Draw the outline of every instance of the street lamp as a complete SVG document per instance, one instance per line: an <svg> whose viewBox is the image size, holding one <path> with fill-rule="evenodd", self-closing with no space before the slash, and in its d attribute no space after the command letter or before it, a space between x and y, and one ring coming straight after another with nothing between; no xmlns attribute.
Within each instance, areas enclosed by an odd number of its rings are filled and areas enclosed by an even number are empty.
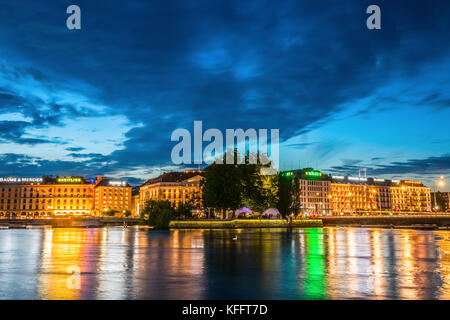
<svg viewBox="0 0 450 320"><path fill-rule="evenodd" d="M440 179L436 181L437 188L435 187L434 197L435 211L439 208L437 204L436 195L437 192L439 192L439 187L444 187L445 185L445 183L444 176L440 176Z"/></svg>

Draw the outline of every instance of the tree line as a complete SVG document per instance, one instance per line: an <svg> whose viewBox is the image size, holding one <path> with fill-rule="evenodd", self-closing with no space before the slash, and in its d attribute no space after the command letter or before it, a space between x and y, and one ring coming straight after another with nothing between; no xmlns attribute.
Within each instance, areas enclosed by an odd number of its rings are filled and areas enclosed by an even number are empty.
<svg viewBox="0 0 450 320"><path fill-rule="evenodd" d="M253 211L261 213L268 208L277 208L282 216L286 217L291 214L298 214L301 208L300 197L300 182L297 176L285 176L280 173L267 174L272 165L263 159L261 154L253 154L247 153L243 158L234 149L235 164L225 164L213 163L204 169L204 178L201 183L202 196L194 196L188 203L181 203L176 207L171 205L170 201L151 200L146 202L145 206L141 212L141 217L146 217L146 223L160 229L168 228L170 220L192 217L192 209L204 209L209 219L213 217L211 213L219 213L222 218L227 218L227 212L236 210L244 206L249 208ZM250 157L257 157L256 161Z"/></svg>

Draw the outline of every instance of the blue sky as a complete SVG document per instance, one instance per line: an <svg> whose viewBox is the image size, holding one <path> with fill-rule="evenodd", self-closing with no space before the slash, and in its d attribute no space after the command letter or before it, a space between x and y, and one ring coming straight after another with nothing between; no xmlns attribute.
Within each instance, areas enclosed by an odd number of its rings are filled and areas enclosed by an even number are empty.
<svg viewBox="0 0 450 320"><path fill-rule="evenodd" d="M445 13L450 12L449 1L337 1L148 1L144 0L116 1L1 1L0 16L0 175L37 176L48 173L61 175L82 174L88 176L103 174L127 179L135 183L176 167L171 163L170 152L175 143L170 141L170 134L177 128L192 129L194 120L202 120L204 128L279 128L281 140L280 157L281 169L312 166L326 172L355 175L359 167L366 168L370 176L420 179L431 185L441 174L450 178L450 43L449 38L450 22ZM72 4L80 5L82 15L82 30L66 30L66 8ZM381 6L382 30L366 29L366 9L371 3Z"/></svg>

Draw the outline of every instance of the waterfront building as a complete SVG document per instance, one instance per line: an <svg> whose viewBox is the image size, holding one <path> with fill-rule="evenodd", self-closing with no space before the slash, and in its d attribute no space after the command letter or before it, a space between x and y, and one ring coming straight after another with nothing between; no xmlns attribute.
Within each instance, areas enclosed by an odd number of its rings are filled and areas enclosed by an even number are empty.
<svg viewBox="0 0 450 320"><path fill-rule="evenodd" d="M104 185L108 179L101 183L103 178L99 177L96 179L85 179L80 176L58 177L45 176L41 178L0 178L0 217L38 217L67 216L100 215L103 208L103 204L106 191L113 187ZM110 208L114 210L126 210L131 208L131 187L127 186L114 186L114 188L125 189L129 188L129 200L120 202L120 198L116 198L114 192ZM123 192L118 192L118 197L125 194Z"/></svg>
<svg viewBox="0 0 450 320"><path fill-rule="evenodd" d="M72 177L58 177L55 179L50 178L45 178L42 185L28 186L30 192L29 196L33 197L31 191L36 191L36 197L42 197L41 204L47 201L47 205L42 207L42 210L47 209L41 215L47 216L58 215L71 215L75 216L80 215L92 215L92 212L94 200L93 187L89 180L86 180L79 176ZM27 197L27 193L26 196L24 199L25 201ZM27 189L26 185L23 189Z"/></svg>
<svg viewBox="0 0 450 320"><path fill-rule="evenodd" d="M444 211L450 212L450 192L444 192L439 191L435 192L431 192L431 199L433 211L439 211L446 212ZM446 206L442 208L442 205Z"/></svg>
<svg viewBox="0 0 450 320"><path fill-rule="evenodd" d="M132 188L131 205L131 212L133 217L139 217L140 215L141 208L140 205L140 187L138 186Z"/></svg>
<svg viewBox="0 0 450 320"><path fill-rule="evenodd" d="M324 215L330 212L331 207L330 204L330 196L331 180L329 176L319 171L312 168L305 168L303 169L295 170L283 172L282 175L288 177L290 176L299 178L300 190L300 194L301 214L308 215L316 214Z"/></svg>
<svg viewBox="0 0 450 320"><path fill-rule="evenodd" d="M352 214L362 212L372 212L379 209L377 201L377 188L375 187L361 184L334 183L331 183L331 194L332 212L337 215Z"/></svg>
<svg viewBox="0 0 450 320"><path fill-rule="evenodd" d="M374 178L343 176L333 176L331 187L331 201L333 210L333 214L337 215L359 213L367 213L371 214L380 213L384 211L405 212L427 212L431 210L431 200L430 189L423 185L420 181L399 180L387 180Z"/></svg>
<svg viewBox="0 0 450 320"><path fill-rule="evenodd" d="M123 180L117 180L105 178L98 176L94 184L95 197L93 211L95 215L100 215L106 212L111 212L121 214L131 214L131 210L132 206L131 201L131 186Z"/></svg>
<svg viewBox="0 0 450 320"><path fill-rule="evenodd" d="M93 194L91 185L81 177L59 177L55 178L47 177L41 178L4 178L0 179L1 188L0 197L0 216L21 217L43 217L47 216L68 214L73 215L82 215L91 213L93 202Z"/></svg>
<svg viewBox="0 0 450 320"><path fill-rule="evenodd" d="M331 200L332 211L334 215L339 215L359 213L367 213L371 214L380 213L384 211L392 210L392 203L391 186L397 185L395 181L375 178L344 176L332 176L330 201Z"/></svg>
<svg viewBox="0 0 450 320"><path fill-rule="evenodd" d="M430 188L426 187L419 181L402 180L395 186L391 186L392 200L392 207L393 211L406 212L431 212L431 195Z"/></svg>
<svg viewBox="0 0 450 320"><path fill-rule="evenodd" d="M140 187L140 200L139 204L141 209L145 207L145 202L149 200L168 200L175 208L181 203L191 202L195 205L200 205L200 200L202 197L200 183L203 178L203 172L199 170L187 170L183 172L173 172L165 173L155 178L150 179L141 186Z"/></svg>

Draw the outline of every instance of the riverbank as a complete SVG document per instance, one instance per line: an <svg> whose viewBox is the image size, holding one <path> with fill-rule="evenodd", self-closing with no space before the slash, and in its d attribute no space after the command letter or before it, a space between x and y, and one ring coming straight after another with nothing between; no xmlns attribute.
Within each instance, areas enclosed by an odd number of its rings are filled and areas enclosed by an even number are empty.
<svg viewBox="0 0 450 320"><path fill-rule="evenodd" d="M330 217L322 218L323 226L371 227L394 228L430 229L439 229L450 230L450 216L416 215L418 216L376 216L354 217Z"/></svg>
<svg viewBox="0 0 450 320"><path fill-rule="evenodd" d="M335 226L342 227L366 227L410 229L435 229L450 230L450 215L418 215L416 216L367 216L323 217L315 219L304 219L294 220L290 223L285 220L247 219L223 220L183 220L171 221L169 227L175 229L226 229L249 228L288 228L321 227ZM125 225L130 226L141 224L141 220L137 218L93 217L80 217L64 218L41 219L0 219L0 229L17 229L50 227L57 228L98 228L112 226L121 226Z"/></svg>
<svg viewBox="0 0 450 320"><path fill-rule="evenodd" d="M326 217L315 219L294 220L290 223L285 220L259 220L247 219L225 220L189 220L171 221L169 227L175 229L222 229L237 228L291 228L336 226L345 227L367 227L409 229L435 229L450 230L450 216L444 216L419 215L415 216L394 216L334 217Z"/></svg>
<svg viewBox="0 0 450 320"><path fill-rule="evenodd" d="M0 219L0 227L12 229L21 229L33 227L42 227L65 228L97 228L111 226L123 226L124 224L128 226L139 225L140 220L136 218L127 218L105 217L73 217L69 218L62 218L40 219Z"/></svg>
<svg viewBox="0 0 450 320"><path fill-rule="evenodd" d="M240 219L235 220L215 221L190 220L174 221L170 221L169 227L175 229L221 229L252 228L288 228L311 227L322 227L323 225L321 219L315 219L293 220L290 223L285 220L262 220Z"/></svg>

